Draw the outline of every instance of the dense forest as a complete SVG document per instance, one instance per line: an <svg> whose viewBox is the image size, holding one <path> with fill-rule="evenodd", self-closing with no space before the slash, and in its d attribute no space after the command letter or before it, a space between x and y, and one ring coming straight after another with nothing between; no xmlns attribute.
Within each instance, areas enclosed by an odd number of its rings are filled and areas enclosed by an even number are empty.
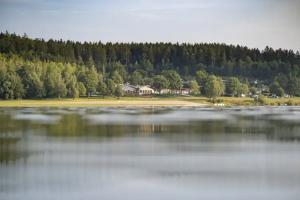
<svg viewBox="0 0 300 200"><path fill-rule="evenodd" d="M300 95L300 78L300 54L291 50L275 49L267 47L262 51L245 47L221 44L182 44L160 43L123 43L79 42L56 40L31 39L25 36L7 33L0 33L0 98L11 98L66 97L75 97L79 95L89 95L96 92L111 95L121 95L119 84L126 82L134 84L147 84L157 88L168 87L173 90L181 87L182 81L190 81L192 87L200 89L199 93L205 93L205 80L218 81L220 77L229 78L230 84L237 83L241 85L246 84L250 87L248 81L256 79L263 81L271 87L269 88L279 94L287 93L291 95ZM235 94L232 89L219 86L225 90ZM229 77L237 77L236 79Z"/></svg>

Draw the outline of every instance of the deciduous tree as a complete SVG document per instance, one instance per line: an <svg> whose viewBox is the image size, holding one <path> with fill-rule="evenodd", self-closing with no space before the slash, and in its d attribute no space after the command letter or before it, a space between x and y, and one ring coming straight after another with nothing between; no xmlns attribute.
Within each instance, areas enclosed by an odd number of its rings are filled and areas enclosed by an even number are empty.
<svg viewBox="0 0 300 200"><path fill-rule="evenodd" d="M210 75L207 80L206 84L205 85L205 93L207 97L212 98L216 98L224 94L224 85L221 79L213 75Z"/></svg>

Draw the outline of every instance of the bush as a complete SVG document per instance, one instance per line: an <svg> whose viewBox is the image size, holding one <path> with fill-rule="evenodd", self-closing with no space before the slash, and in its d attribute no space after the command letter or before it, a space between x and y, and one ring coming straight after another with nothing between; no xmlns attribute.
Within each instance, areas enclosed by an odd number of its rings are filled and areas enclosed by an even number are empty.
<svg viewBox="0 0 300 200"><path fill-rule="evenodd" d="M268 103L267 98L265 96L261 95L256 99L256 102L260 104L261 105L267 105Z"/></svg>
<svg viewBox="0 0 300 200"><path fill-rule="evenodd" d="M216 103L224 103L224 99L216 99Z"/></svg>
<svg viewBox="0 0 300 200"><path fill-rule="evenodd" d="M212 98L208 100L210 101L208 102L216 104L217 102L217 104L224 103L224 99L220 99Z"/></svg>
<svg viewBox="0 0 300 200"><path fill-rule="evenodd" d="M287 101L286 104L286 105L291 106L295 105L295 102L291 99Z"/></svg>

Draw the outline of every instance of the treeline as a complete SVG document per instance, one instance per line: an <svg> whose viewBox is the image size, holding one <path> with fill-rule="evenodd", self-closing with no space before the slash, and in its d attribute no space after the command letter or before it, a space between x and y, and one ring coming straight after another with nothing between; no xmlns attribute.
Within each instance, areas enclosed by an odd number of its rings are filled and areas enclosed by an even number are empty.
<svg viewBox="0 0 300 200"><path fill-rule="evenodd" d="M129 82L135 85L150 85L160 92L163 89L170 89L170 91L179 90L182 88L183 84L182 79L176 71L172 70L165 70L159 75L151 77L137 70L130 74L128 74L123 65L117 63L112 66L113 68L110 73L105 76L99 71L97 71L94 65L80 65L68 63L33 60L34 61L25 60L21 57L16 55L10 55L0 54L0 98L5 99L32 98L62 98L60 97L76 98L80 96L90 96L94 95L101 96L115 96L119 97L123 95L123 86L124 82Z"/></svg>
<svg viewBox="0 0 300 200"><path fill-rule="evenodd" d="M274 77L280 75L296 77L300 77L300 57L299 52L293 52L292 50L274 49L267 47L262 51L255 49L250 49L246 47L221 44L182 44L160 43L115 43L87 42L83 43L70 41L55 40L31 39L26 36L19 36L14 34L4 33L0 33L0 52L9 55L17 55L22 57L23 59L32 61L37 60L48 62L72 63L78 66L95 66L96 70L105 76L111 74L115 65L120 65L124 66L125 71L130 74L137 70L150 77L159 74L165 70L176 70L183 79L189 80L195 77L197 71L202 70L214 75L221 76L232 77L232 76L251 79L252 78L264 80L273 81Z"/></svg>
<svg viewBox="0 0 300 200"><path fill-rule="evenodd" d="M134 85L149 85L159 92L167 88L171 94L175 94L183 88L184 82L178 73L174 70L164 70L159 74L151 76L147 75L143 70L137 70L132 73L127 72L124 65L116 63L112 66L112 70L104 76L101 71L97 71L94 65L79 65L75 63L69 63L46 61L34 60L30 61L16 55L12 55L0 54L0 98L4 99L33 98L59 98L63 97L76 98L80 96L102 95L103 96L115 96L119 97L123 95L122 83L129 82ZM203 70L196 71L194 79L185 82L185 87L189 87L192 95L203 95L212 98L224 95L237 96L248 95L249 93L256 94L257 85L254 83L249 83L247 79L239 79L235 77L223 78L210 74ZM280 96L287 94L294 96L300 96L300 79L293 76L280 75L275 77L269 88L271 93Z"/></svg>
<svg viewBox="0 0 300 200"><path fill-rule="evenodd" d="M149 85L158 91L168 88L171 92L181 90L184 82L188 83L193 95L204 95L212 98L223 95L238 96L251 93L256 95L258 86L253 80L258 80L268 86L268 90L273 94L280 96L287 94L291 96L300 96L300 54L292 51L284 50L274 50L268 47L263 51L237 46L229 46L222 44L181 44L159 43L154 44L148 43L141 44L135 43L128 44L122 43L83 43L68 41L67 42L50 40L29 39L26 35L22 37L14 34L0 33L0 98L5 99L30 98L57 98L66 97L75 98L81 96L101 95L106 96L123 96L122 84L128 82L134 85Z"/></svg>
<svg viewBox="0 0 300 200"><path fill-rule="evenodd" d="M87 66L67 63L40 61L36 60L32 61L25 60L17 55L9 56L4 54L0 54L0 98L5 99L32 98L61 98L65 97L74 98L81 96L101 95L102 96L115 96L119 97L123 95L123 89L122 85L125 81L135 85L149 85L159 92L167 88L171 94L181 90L183 86L183 81L179 74L173 70L164 70L161 74L150 77L143 73L137 70L130 74L127 73L124 66L120 64L115 64L111 73L104 78L103 74L97 70L93 65ZM198 71L196 76L197 80L191 81L189 86L192 90L192 94L197 95L201 94L210 97L216 97L224 94L225 90L225 86L221 78L209 74L204 71Z"/></svg>
<svg viewBox="0 0 300 200"><path fill-rule="evenodd" d="M89 96L98 92L104 95L121 95L122 89L120 85L123 81L123 77L119 74L117 69L104 81L102 74L96 70L94 66L86 67L82 65L79 66L75 64L56 62L50 62L34 60L35 61L29 61L15 55L11 56L0 54L0 98L5 99L32 98L57 98L66 97L75 98L81 96Z"/></svg>

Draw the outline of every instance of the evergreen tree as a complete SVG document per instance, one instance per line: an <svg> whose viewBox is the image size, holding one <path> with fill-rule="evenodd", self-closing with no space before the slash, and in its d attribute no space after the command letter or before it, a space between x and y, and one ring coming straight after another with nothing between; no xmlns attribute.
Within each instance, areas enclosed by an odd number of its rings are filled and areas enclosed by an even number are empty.
<svg viewBox="0 0 300 200"><path fill-rule="evenodd" d="M134 84L159 85L154 81L154 77L161 82L157 75L163 75L167 80L170 90L179 90L182 86L181 76L186 81L195 79L200 87L201 93L205 95L209 75L221 76L225 80L229 77L238 77L242 80L258 80L264 83L271 83L276 80L279 85L272 85L279 95L282 91L279 86L288 94L292 96L300 96L300 59L299 52L294 52L290 50L266 48L262 51L245 47L221 44L182 44L160 43L115 43L87 42L83 43L70 41L54 40L45 41L41 39L32 40L25 35L21 36L7 33L0 33L0 69L2 74L0 87L2 98L18 98L22 97L29 98L52 97L75 97L83 91L82 85L76 82L82 82L89 95L99 90L99 82L103 81L108 84L107 78L111 79L116 84L121 84L125 81L129 81ZM227 93L236 96L246 93L247 87L244 83L238 84L238 79L234 78L229 88L227 83ZM80 86L82 91L78 91Z"/></svg>
<svg viewBox="0 0 300 200"><path fill-rule="evenodd" d="M142 73L138 71L134 71L131 76L130 82L132 83L130 84L137 85L143 85L144 83L144 81Z"/></svg>
<svg viewBox="0 0 300 200"><path fill-rule="evenodd" d="M287 90L286 90L289 95L294 96L300 96L300 79L296 77L290 76L289 79L287 86Z"/></svg>

